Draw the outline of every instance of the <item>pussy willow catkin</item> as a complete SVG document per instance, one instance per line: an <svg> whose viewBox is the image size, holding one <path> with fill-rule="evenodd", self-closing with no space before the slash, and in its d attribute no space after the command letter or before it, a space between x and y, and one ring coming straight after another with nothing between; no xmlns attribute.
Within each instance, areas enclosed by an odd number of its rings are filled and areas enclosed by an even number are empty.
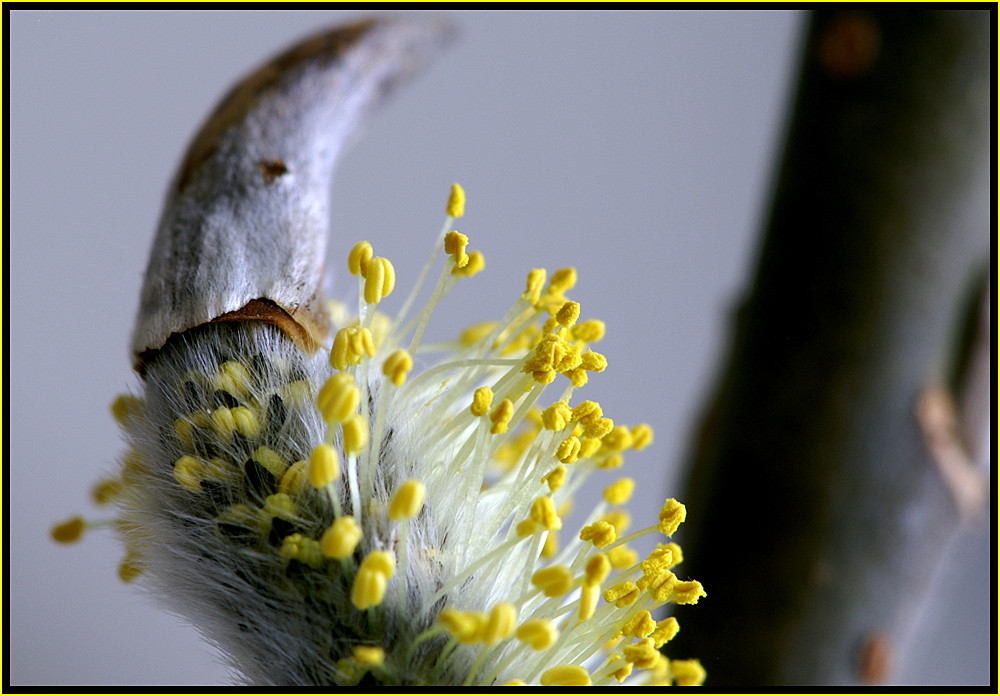
<svg viewBox="0 0 1000 696"><path fill-rule="evenodd" d="M141 583L197 627L248 683L268 685L479 685L700 684L705 674L697 660L669 660L660 650L680 629L675 618L653 618L663 605L695 603L706 594L698 582L677 577L682 550L668 539L685 519L685 506L669 498L652 525L628 534L632 479L608 473L621 467L628 453L652 443L648 425L620 426L577 392L608 363L594 348L606 329L566 295L577 281L574 269L530 269L524 289L510 291L511 308L500 320L473 325L454 340L427 346L422 338L437 303L459 283L475 285L486 261L455 228L464 212L464 191L455 184L427 266L396 316L386 316L377 307L396 287L395 267L365 240L352 247L341 269L358 277L357 307L327 302L321 294L329 174L346 132L444 35L441 26L423 21L378 20L345 27L301 43L240 83L197 136L172 187L146 275L133 347L141 382L135 393L117 398L112 409L129 443L119 471L95 488L96 501L115 505L113 523L126 545L120 578ZM610 480L582 528L567 535L562 522L574 493L596 471ZM54 528L56 539L70 542L90 524L78 518ZM444 262L427 305L415 307L421 284ZM642 560L628 543L651 534L662 539Z"/></svg>

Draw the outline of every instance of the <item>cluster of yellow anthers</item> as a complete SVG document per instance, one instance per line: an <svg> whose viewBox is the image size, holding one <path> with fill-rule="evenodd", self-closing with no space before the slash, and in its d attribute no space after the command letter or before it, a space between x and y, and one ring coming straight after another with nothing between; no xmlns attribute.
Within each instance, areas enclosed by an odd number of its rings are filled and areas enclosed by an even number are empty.
<svg viewBox="0 0 1000 696"><path fill-rule="evenodd" d="M468 238L454 230L443 235L444 252L450 256L431 301L417 319L412 339L404 349L397 343L409 330L396 331L413 296L389 329L372 309L396 284L392 263L374 255L370 243L361 242L350 251L348 269L360 278L364 320L336 332L330 363L338 371L319 392L318 406L330 427L340 424L352 482L356 466L364 473L378 452L387 410L396 402L419 406L413 416L432 429L433 437L458 443L423 472L431 481L407 479L390 498L387 516L403 525L397 552L402 566L407 552L406 522L420 513L428 490L449 493L435 495L439 505L456 502L453 490L466 479L465 509L487 525L496 541L487 551L451 542L454 574L432 599L448 598L434 626L416 639L414 646L443 632L450 636L444 655L460 646L480 646L465 683L490 683L513 670L540 684L575 686L623 681L634 669L647 670L647 683L699 684L705 674L696 660L668 660L658 650L680 630L674 617L656 622L649 611L667 603L692 604L705 594L699 582L679 580L671 569L682 560L677 543L661 544L642 562L626 543L656 531L671 536L685 517L684 506L671 499L662 507L659 524L622 537L630 518L622 506L632 494L633 480L625 477L607 487L602 504L569 547L560 554L557 535L570 495L592 470L621 467L625 450L645 448L653 438L649 426L616 426L592 400L570 406L571 393L588 382L588 372L603 372L608 362L588 347L604 335L604 324L596 320L579 321L580 305L564 296L577 280L574 268L560 269L547 283L545 269L531 270L524 293L500 324L480 324L465 331L448 360L426 370L412 387L404 386L430 312L459 276L471 276L483 267L482 254L466 251ZM360 610L382 603L394 570L391 554L372 550L360 564L351 599ZM467 591L452 596L449 591L474 584L501 567L512 576L507 600L475 608L462 607ZM319 542L324 554L342 559L360 535L351 516L338 518ZM378 364L387 380L373 415L357 408L369 402L363 372L369 359ZM570 381L561 398L543 410L535 406L541 391L560 374ZM461 214L465 195L456 184L449 203L447 227ZM372 505L368 487L351 485L355 511ZM582 665L603 645L609 653L592 673ZM336 477L335 469L312 462L328 473L310 478L317 486L329 485ZM375 442L366 450L365 422L374 421ZM422 550L443 564L446 549ZM462 411L456 407L471 390L472 399ZM330 446L321 444L325 463ZM528 683L514 677L507 684Z"/></svg>
<svg viewBox="0 0 1000 696"><path fill-rule="evenodd" d="M683 559L677 543L660 543L644 560L627 544L648 535L673 535L686 516L685 506L670 498L662 507L657 524L625 535L631 519L624 506L633 492L634 480L622 477L608 486L577 535L561 546L558 536L575 492L593 471L618 469L627 451L643 449L653 441L649 425L617 426L593 400L572 403L574 392L607 366L604 356L589 347L604 336L605 325L596 319L580 320L580 305L564 295L576 284L575 269L531 270L525 290L500 322L474 325L453 342L424 347L422 339L434 306L455 284L484 268L483 254L467 250L468 238L450 228L463 213L465 193L455 184L448 205L446 222L427 266L394 320L377 311L377 305L396 287L394 266L362 241L349 252L347 269L359 279L359 310L353 319L342 304L330 306L337 330L328 355L333 370L314 398L327 435L294 464L278 461L260 446L246 463L246 478L274 480L259 498L227 507L215 520L222 532L243 524L240 539L258 550L270 542L284 563L347 582L350 604L336 624L366 631L337 663L334 679L354 684L368 672L383 683L442 683L573 686L619 683L697 685L706 675L697 660L669 660L659 651L680 629L674 617L656 621L651 614L667 603L693 604L705 595L700 582L678 579L673 570ZM175 463L172 476L181 487L202 488L211 476L200 459L183 455ZM443 246L447 260L427 305L410 321L407 314ZM214 409L233 419L227 435L253 429L238 406ZM561 396L544 408L538 404L543 391L561 375L566 378ZM303 519L310 507L303 495L324 501L321 526ZM444 353L413 378L414 356ZM83 525L76 520L54 531L63 541L79 534ZM257 523L235 519L258 504ZM371 626L384 626L383 638Z"/></svg>

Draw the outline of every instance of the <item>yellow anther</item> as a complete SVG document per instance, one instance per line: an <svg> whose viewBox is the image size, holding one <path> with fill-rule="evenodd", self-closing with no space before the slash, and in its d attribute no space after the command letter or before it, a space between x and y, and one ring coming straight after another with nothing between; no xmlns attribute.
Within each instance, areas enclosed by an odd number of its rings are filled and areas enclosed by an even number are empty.
<svg viewBox="0 0 1000 696"><path fill-rule="evenodd" d="M552 333L565 340L564 332L565 330L559 326L558 322L554 316L548 318L542 326L542 333L545 334Z"/></svg>
<svg viewBox="0 0 1000 696"><path fill-rule="evenodd" d="M564 341L552 334L545 334L541 339L530 356L526 358L521 371L527 374L554 370L556 365L563 357L565 352Z"/></svg>
<svg viewBox="0 0 1000 696"><path fill-rule="evenodd" d="M601 444L607 450L614 452L620 452L625 449L628 449L632 442L632 434L626 426L622 425L617 425L601 440Z"/></svg>
<svg viewBox="0 0 1000 696"><path fill-rule="evenodd" d="M670 686L669 667L669 660L661 654L655 665L649 670L650 679L646 683L647 686Z"/></svg>
<svg viewBox="0 0 1000 696"><path fill-rule="evenodd" d="M512 402L508 399L504 399L490 414L490 419L493 424L491 430L491 434L502 434L507 431L507 427L514 413L514 408Z"/></svg>
<svg viewBox="0 0 1000 696"><path fill-rule="evenodd" d="M670 670L672 674L676 685L681 687L694 686L701 686L704 682L706 675L705 670L697 659L689 659L685 660L670 660Z"/></svg>
<svg viewBox="0 0 1000 696"><path fill-rule="evenodd" d="M513 678L504 683L503 686L508 687L522 686L526 686L528 684L522 680L517 678Z"/></svg>
<svg viewBox="0 0 1000 696"><path fill-rule="evenodd" d="M541 496L534 500L529 510L529 519L547 530L559 530L562 526L562 521L556 512L554 504L551 498L547 496Z"/></svg>
<svg viewBox="0 0 1000 696"><path fill-rule="evenodd" d="M573 408L572 415L574 421L579 421L586 426L587 425L603 416L603 412L600 406L597 402L587 400L582 402Z"/></svg>
<svg viewBox="0 0 1000 696"><path fill-rule="evenodd" d="M578 368L565 372L564 374L570 381L574 387L579 388L584 386L588 383L589 379L586 372L583 368L578 367Z"/></svg>
<svg viewBox="0 0 1000 696"><path fill-rule="evenodd" d="M601 440L597 438L584 437L580 439L581 446L577 457L585 459L592 456L598 451L601 445Z"/></svg>
<svg viewBox="0 0 1000 696"><path fill-rule="evenodd" d="M481 641L487 645L493 645L511 635L515 628L518 612L513 604L505 602L495 605L490 611L480 637Z"/></svg>
<svg viewBox="0 0 1000 696"><path fill-rule="evenodd" d="M686 509L684 505L672 498L666 501L659 514L659 524L656 526L659 531L667 536L671 536L676 532L678 527L686 518Z"/></svg>
<svg viewBox="0 0 1000 696"><path fill-rule="evenodd" d="M369 263L373 255L373 246L367 241L360 241L353 246L348 255L348 270L353 275L357 275L366 276Z"/></svg>
<svg viewBox="0 0 1000 696"><path fill-rule="evenodd" d="M351 592L351 602L357 609L364 610L379 605L384 600L387 582L387 577L381 573L371 568L360 568L355 577Z"/></svg>
<svg viewBox="0 0 1000 696"><path fill-rule="evenodd" d="M425 485L417 480L408 480L399 487L391 500L389 507L389 517L394 520L410 519L416 516L422 507L426 491Z"/></svg>
<svg viewBox="0 0 1000 696"><path fill-rule="evenodd" d="M274 517L279 517L286 520L295 518L297 514L297 508L289 495L284 493L277 493L267 496L265 500L264 512Z"/></svg>
<svg viewBox="0 0 1000 696"><path fill-rule="evenodd" d="M142 400L130 394L120 394L113 402L111 406L111 410L114 417L119 424L123 426L127 426L130 419L135 415L143 410L144 404Z"/></svg>
<svg viewBox="0 0 1000 696"><path fill-rule="evenodd" d="M611 470L619 468L624 464L624 457L619 453L615 453L604 457L596 462L597 467L603 470Z"/></svg>
<svg viewBox="0 0 1000 696"><path fill-rule="evenodd" d="M657 544L657 546L642 563L641 567L644 573L651 574L656 571L668 570L675 565L673 558L673 549L666 545L661 544Z"/></svg>
<svg viewBox="0 0 1000 696"><path fill-rule="evenodd" d="M637 587L641 590L648 590L652 595L655 602L662 603L669 600L678 582L676 575L670 571L660 569L644 575L636 581Z"/></svg>
<svg viewBox="0 0 1000 696"><path fill-rule="evenodd" d="M545 370L532 371L532 376L537 383L544 385L549 384L554 381L558 373L555 369L545 369Z"/></svg>
<svg viewBox="0 0 1000 696"><path fill-rule="evenodd" d="M669 567L673 567L679 564L683 561L683 554L680 545L675 542L670 542L664 545L666 549L670 550L672 557Z"/></svg>
<svg viewBox="0 0 1000 696"><path fill-rule="evenodd" d="M627 646L623 649L624 659L628 662L634 664L637 668L644 669L648 669L654 666L659 658L660 654L653 646L653 641L647 638L634 644Z"/></svg>
<svg viewBox="0 0 1000 696"><path fill-rule="evenodd" d="M588 351L581 355L580 369L592 372L603 372L606 368L608 363L606 358L603 354L592 351Z"/></svg>
<svg viewBox="0 0 1000 696"><path fill-rule="evenodd" d="M456 231L451 231L446 234L444 240L444 251L453 257L456 267L464 267L469 261L469 257L466 251L468 243L468 237Z"/></svg>
<svg viewBox="0 0 1000 696"><path fill-rule="evenodd" d="M118 567L118 575L121 581L125 583L130 583L144 572L144 563L142 558L133 552L128 552Z"/></svg>
<svg viewBox="0 0 1000 696"><path fill-rule="evenodd" d="M570 464L578 460L581 449L581 442L576 436L570 436L561 442L555 453L556 458L561 462L565 464Z"/></svg>
<svg viewBox="0 0 1000 696"><path fill-rule="evenodd" d="M559 550L559 539L557 530L550 530L546 536L546 539L540 552L540 558L549 559L555 557Z"/></svg>
<svg viewBox="0 0 1000 696"><path fill-rule="evenodd" d="M175 480L182 486L191 490L201 490L201 478L202 476L201 465L198 459L189 455L183 455L174 463L173 473Z"/></svg>
<svg viewBox="0 0 1000 696"><path fill-rule="evenodd" d="M570 421L572 417L572 411L566 402L562 401L558 401L546 409L542 413L542 421L543 427L549 430L558 431L563 430Z"/></svg>
<svg viewBox="0 0 1000 696"><path fill-rule="evenodd" d="M575 325L572 330L572 337L577 340L586 343L596 342L602 339L605 334L605 326L604 322L594 319L588 319Z"/></svg>
<svg viewBox="0 0 1000 696"><path fill-rule="evenodd" d="M446 208L446 214L450 217L455 218L459 218L464 215L465 199L465 193L462 187L457 183L453 183Z"/></svg>
<svg viewBox="0 0 1000 696"><path fill-rule="evenodd" d="M648 611L644 611L637 614L624 623L621 628L619 634L621 636L626 636L630 635L640 639L643 639L653 633L656 628L656 623Z"/></svg>
<svg viewBox="0 0 1000 696"><path fill-rule="evenodd" d="M603 493L605 499L609 504L616 505L625 504L630 498L633 492L635 483L633 479L626 477L620 479L606 488Z"/></svg>
<svg viewBox="0 0 1000 696"><path fill-rule="evenodd" d="M359 454L367 444L369 435L367 421L358 414L355 414L342 423L343 445L345 454L349 456Z"/></svg>
<svg viewBox="0 0 1000 696"><path fill-rule="evenodd" d="M620 570L632 567L638 560L638 553L626 545L622 545L608 551L607 554L613 569Z"/></svg>
<svg viewBox="0 0 1000 696"><path fill-rule="evenodd" d="M582 362L582 356L580 347L566 342L564 338L559 338L561 351L559 358L553 368L558 372L566 374L576 371L580 366Z"/></svg>
<svg viewBox="0 0 1000 696"><path fill-rule="evenodd" d="M564 485L567 474L567 470L565 466L560 464L542 478L542 482L547 484L551 492L554 492Z"/></svg>
<svg viewBox="0 0 1000 696"><path fill-rule="evenodd" d="M518 523L515 530L518 537L524 537L534 534L537 529L537 525L533 520L527 519Z"/></svg>
<svg viewBox="0 0 1000 696"><path fill-rule="evenodd" d="M579 303L572 301L566 301L558 311L555 317L558 323L563 326L569 328L573 327L580 315L580 307Z"/></svg>
<svg viewBox="0 0 1000 696"><path fill-rule="evenodd" d="M461 642L466 643L474 641L475 637L479 630L480 623L477 619L477 616L471 612L465 612L451 607L447 607L441 611L438 618L438 622L442 625L457 639Z"/></svg>
<svg viewBox="0 0 1000 696"><path fill-rule="evenodd" d="M634 603L638 597L639 590L636 584L630 581L624 581L610 588L603 593L604 600L609 603L614 603L619 608L623 608Z"/></svg>
<svg viewBox="0 0 1000 696"><path fill-rule="evenodd" d="M469 617L464 611L450 607L445 607L438 616L438 622L447 629L449 633L459 640L472 637L476 631L476 622Z"/></svg>
<svg viewBox="0 0 1000 696"><path fill-rule="evenodd" d="M319 392L317 399L318 407L324 419L328 424L343 423L354 414L360 403L360 391L355 382L353 376L347 373L338 373L329 378Z"/></svg>
<svg viewBox="0 0 1000 696"><path fill-rule="evenodd" d="M596 554L588 560L585 569L586 574L584 581L584 585L596 586L603 582L611 571L611 562L605 554Z"/></svg>
<svg viewBox="0 0 1000 696"><path fill-rule="evenodd" d="M578 617L578 622L582 622L587 620L593 616L600 596L600 591L599 586L584 584L581 589L580 602Z"/></svg>
<svg viewBox="0 0 1000 696"><path fill-rule="evenodd" d="M313 398L311 381L303 379L290 382L282 386L279 390L280 395L286 403L298 408L306 406Z"/></svg>
<svg viewBox="0 0 1000 696"><path fill-rule="evenodd" d="M658 623L651 636L653 640L653 646L658 649L675 637L680 629L679 624L676 618L671 616Z"/></svg>
<svg viewBox="0 0 1000 696"><path fill-rule="evenodd" d="M302 492L306 481L308 477L308 464L305 460L300 460L289 467L282 476L279 485L279 492L287 494L297 494Z"/></svg>
<svg viewBox="0 0 1000 696"><path fill-rule="evenodd" d="M254 412L248 408L243 406L239 406L231 409L231 414L233 418L235 430L242 435L249 438L253 438L257 436L259 432L258 420Z"/></svg>
<svg viewBox="0 0 1000 696"><path fill-rule="evenodd" d="M413 367L413 360L409 352L404 349L398 349L388 356L383 365L382 370L384 375L390 378L393 384L398 387L402 386L406 379L408 373Z"/></svg>
<svg viewBox="0 0 1000 696"><path fill-rule="evenodd" d="M117 479L105 479L96 484L91 492L91 496L95 503L99 505L104 505L121 496L124 491L123 483Z"/></svg>
<svg viewBox="0 0 1000 696"><path fill-rule="evenodd" d="M602 548L609 545L615 541L617 537L614 526L605 521L600 520L581 529L580 538L583 541L592 541L597 548Z"/></svg>
<svg viewBox="0 0 1000 696"><path fill-rule="evenodd" d="M468 253L468 261L464 266L460 267L457 266L450 271L454 275L466 277L471 277L482 271L485 267L485 259L483 253L477 250Z"/></svg>
<svg viewBox="0 0 1000 696"><path fill-rule="evenodd" d="M313 568L317 568L323 563L323 556L318 542L300 533L294 533L282 539L282 546L278 549L281 556L290 560L296 560Z"/></svg>
<svg viewBox="0 0 1000 696"><path fill-rule="evenodd" d="M632 448L636 450L643 449L653 442L653 429L647 424L644 423L634 426L631 431L632 439Z"/></svg>
<svg viewBox="0 0 1000 696"><path fill-rule="evenodd" d="M349 366L359 364L364 356L374 357L376 347L373 335L368 327L349 326L341 329L336 333L330 355L330 365L338 370L345 371Z"/></svg>
<svg viewBox="0 0 1000 696"><path fill-rule="evenodd" d="M322 488L334 482L339 477L339 464L337 452L330 444L322 443L314 448L310 457L308 475L310 483L316 488Z"/></svg>
<svg viewBox="0 0 1000 696"><path fill-rule="evenodd" d="M609 523L614 527L616 534L620 535L630 526L631 518L627 510L623 509L616 509L603 514L600 519Z"/></svg>
<svg viewBox="0 0 1000 696"><path fill-rule="evenodd" d="M460 336L460 342L466 346L471 346L489 335L497 326L497 322L484 322L467 327Z"/></svg>
<svg viewBox="0 0 1000 696"><path fill-rule="evenodd" d="M518 640L528 645L535 650L544 650L554 644L559 634L558 630L554 622L548 619L533 619L526 621L517 628L515 634Z"/></svg>
<svg viewBox="0 0 1000 696"><path fill-rule="evenodd" d="M235 432L236 426L236 421L230 408L224 407L220 407L213 410L210 417L211 419L212 430L221 438L225 440L230 440Z"/></svg>
<svg viewBox="0 0 1000 696"><path fill-rule="evenodd" d="M50 532L53 539L60 543L66 544L75 542L81 537L86 526L85 521L80 517L74 517L53 527Z"/></svg>
<svg viewBox="0 0 1000 696"><path fill-rule="evenodd" d="M625 665L617 670L613 673L618 682L621 683L631 674L633 667L632 663L625 663Z"/></svg>
<svg viewBox="0 0 1000 696"><path fill-rule="evenodd" d="M589 674L583 667L575 665L560 665L546 671L541 675L540 682L543 686L561 686L570 687L591 686L591 681Z"/></svg>
<svg viewBox="0 0 1000 696"><path fill-rule="evenodd" d="M284 474L288 466L288 462L283 457L273 450L264 446L260 446L254 450L252 457L280 481Z"/></svg>
<svg viewBox="0 0 1000 696"><path fill-rule="evenodd" d="M333 368L342 371L346 370L351 363L349 353L349 338L348 333L355 327L346 327L337 331L335 335L330 354L330 363Z"/></svg>
<svg viewBox="0 0 1000 696"><path fill-rule="evenodd" d="M362 537L362 531L352 516L344 516L336 519L333 523L324 533L320 541L321 550L326 556L336 559L342 559L350 557L354 552Z"/></svg>
<svg viewBox="0 0 1000 696"><path fill-rule="evenodd" d="M602 438L612 431L615 426L611 418L601 417L589 423L585 426L584 434L588 437L593 438Z"/></svg>
<svg viewBox="0 0 1000 696"><path fill-rule="evenodd" d="M394 575L395 571L395 560L392 554L386 551L372 551L365 557L360 566L359 571L366 568L374 570L382 574L388 579Z"/></svg>
<svg viewBox="0 0 1000 696"><path fill-rule="evenodd" d="M379 666L383 664L385 659L385 653L384 649L378 646L356 645L352 650L352 656L360 664L371 666Z"/></svg>
<svg viewBox="0 0 1000 696"><path fill-rule="evenodd" d="M562 565L543 568L535 572L531 579L532 584L538 588L547 596L552 597L561 596L567 593L574 585L572 572L569 567Z"/></svg>
<svg viewBox="0 0 1000 696"><path fill-rule="evenodd" d="M528 273L526 290L522 298L533 304L537 304L541 296L541 292L545 283L546 277L546 271L543 267L539 269L533 269Z"/></svg>
<svg viewBox="0 0 1000 696"><path fill-rule="evenodd" d="M251 376L246 366L241 363L231 360L223 363L220 367L212 382L215 389L224 391L234 395L243 395L247 393L251 384Z"/></svg>
<svg viewBox="0 0 1000 696"><path fill-rule="evenodd" d="M577 279L577 274L575 268L571 267L567 267L558 270L552 275L547 292L551 295L557 295L565 292L575 286Z"/></svg>
<svg viewBox="0 0 1000 696"><path fill-rule="evenodd" d="M677 582L673 587L672 601L677 604L696 604L700 598L708 596L700 582L693 580L687 581Z"/></svg>
<svg viewBox="0 0 1000 696"><path fill-rule="evenodd" d="M383 257L374 257L369 261L364 288L364 299L367 304L376 304L391 293L395 285L395 271L391 262Z"/></svg>
<svg viewBox="0 0 1000 696"><path fill-rule="evenodd" d="M487 386L478 388L474 393L473 400L470 410L473 415L477 417L481 417L487 413L492 403L493 395L492 389Z"/></svg>

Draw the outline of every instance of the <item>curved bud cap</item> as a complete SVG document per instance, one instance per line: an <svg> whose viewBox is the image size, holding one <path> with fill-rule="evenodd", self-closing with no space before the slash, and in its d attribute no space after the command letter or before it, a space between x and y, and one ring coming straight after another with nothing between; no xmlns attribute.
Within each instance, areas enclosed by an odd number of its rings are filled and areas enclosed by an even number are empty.
<svg viewBox="0 0 1000 696"><path fill-rule="evenodd" d="M432 18L380 18L343 26L305 40L266 63L235 86L219 104L193 140L170 187L146 271L132 345L136 367L141 373L145 360L162 347L170 336L212 321L258 320L276 324L306 351L313 353L325 336L329 326L322 307L322 285L329 220L329 190L333 169L342 146L397 82L413 73L451 33L449 25Z"/></svg>

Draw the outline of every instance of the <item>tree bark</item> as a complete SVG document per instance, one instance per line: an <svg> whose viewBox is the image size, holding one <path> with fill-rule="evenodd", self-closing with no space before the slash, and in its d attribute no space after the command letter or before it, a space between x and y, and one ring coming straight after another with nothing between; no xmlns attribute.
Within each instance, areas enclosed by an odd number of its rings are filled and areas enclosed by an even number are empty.
<svg viewBox="0 0 1000 696"><path fill-rule="evenodd" d="M970 388L959 347L984 344L957 340L961 321L990 285L992 133L992 12L864 7L813 12L795 106L752 288L735 316L730 354L693 442L685 500L690 512L683 533L686 573L702 581L709 595L696 607L678 609L681 629L670 655L697 655L707 667L709 686L869 684L892 680L891 655L904 643L950 543L987 484L960 456L958 475L971 493L957 491L916 412L924 394L950 415L945 391L925 391L929 384L948 384L960 398ZM990 427L984 413L962 414L963 424Z"/></svg>

